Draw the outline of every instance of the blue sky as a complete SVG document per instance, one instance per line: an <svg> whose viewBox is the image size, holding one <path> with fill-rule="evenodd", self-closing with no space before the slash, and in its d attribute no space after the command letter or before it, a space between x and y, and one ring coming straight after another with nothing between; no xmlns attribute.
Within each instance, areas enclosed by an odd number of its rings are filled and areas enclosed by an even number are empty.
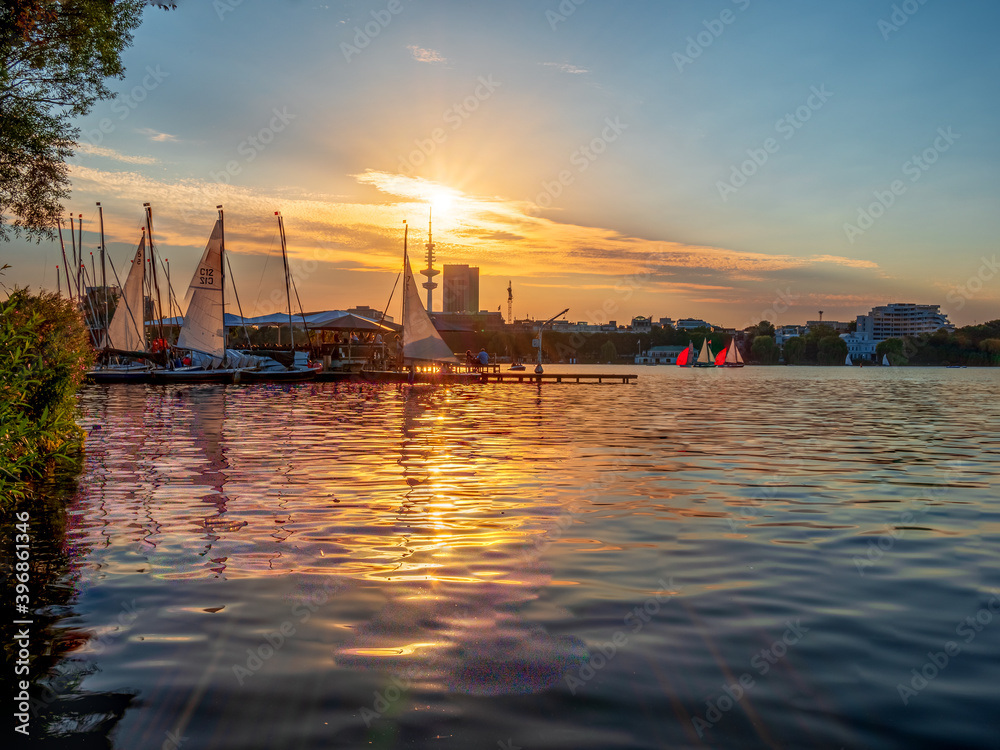
<svg viewBox="0 0 1000 750"><path fill-rule="evenodd" d="M480 265L482 309L505 308L507 280L513 280L516 316L546 317L567 306L571 320L629 319L633 314L704 318L719 325L744 326L761 318L789 324L816 317L848 319L888 300L938 303L960 324L1000 317L1000 274L992 270L1000 227L996 81L1000 51L992 38L1000 10L982 1L838 2L731 0L675 2L365 2L180 1L177 11L147 10L114 102L101 103L82 121L81 153L74 159L72 211L86 217L85 245L96 245L95 200L104 202L111 255L121 265L138 237L144 200L156 208L156 236L182 288L207 239L218 202L227 207L227 241L246 312L269 313L277 268L275 210L283 210L304 304L312 309L384 304L400 263L402 220L410 220L412 243L424 243L428 204L434 203L438 261ZM5 246L9 281L54 287L57 244Z"/></svg>

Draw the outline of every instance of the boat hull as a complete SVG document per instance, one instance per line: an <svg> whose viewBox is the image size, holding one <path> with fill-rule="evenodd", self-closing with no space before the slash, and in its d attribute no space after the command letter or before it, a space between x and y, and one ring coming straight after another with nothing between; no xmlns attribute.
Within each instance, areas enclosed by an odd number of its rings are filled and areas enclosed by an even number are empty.
<svg viewBox="0 0 1000 750"><path fill-rule="evenodd" d="M740 368L744 367L744 363L725 363L718 366L725 368Z"/></svg>
<svg viewBox="0 0 1000 750"><path fill-rule="evenodd" d="M146 383L150 382L152 378L150 369L123 369L110 368L106 369L102 368L97 370L90 371L85 374L87 382L98 384L123 383Z"/></svg>
<svg viewBox="0 0 1000 750"><path fill-rule="evenodd" d="M699 368L714 368L718 366L713 363L705 363L703 364L699 363L695 363L692 367Z"/></svg>
<svg viewBox="0 0 1000 750"><path fill-rule="evenodd" d="M198 369L181 369L171 370L157 370L152 372L152 383L232 383L237 382L238 376L242 375L241 371L230 369L208 370Z"/></svg>
<svg viewBox="0 0 1000 750"><path fill-rule="evenodd" d="M245 370L240 373L239 382L244 384L263 383L282 383L311 381L316 379L317 370L312 368L294 368L289 370Z"/></svg>

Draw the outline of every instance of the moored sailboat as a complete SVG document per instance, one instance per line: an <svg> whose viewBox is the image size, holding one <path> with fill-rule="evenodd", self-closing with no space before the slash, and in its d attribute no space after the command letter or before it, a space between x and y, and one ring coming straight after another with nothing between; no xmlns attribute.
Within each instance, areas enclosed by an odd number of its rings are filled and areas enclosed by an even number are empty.
<svg viewBox="0 0 1000 750"><path fill-rule="evenodd" d="M263 382L302 382L315 379L317 371L306 363L298 364L295 360L299 357L294 357L290 364L284 365L273 359L266 358L255 368L242 371L240 375L240 382L248 383ZM282 214L276 210L282 253L285 281L289 334L292 350L294 356L294 339L293 320L291 304L291 278L288 264L286 239Z"/></svg>
<svg viewBox="0 0 1000 750"><path fill-rule="evenodd" d="M219 215L203 255L189 286L189 303L175 348L190 351L190 365L154 371L152 375L154 382L198 382L231 383L237 380L242 366L248 364L249 358L227 349L227 334L224 320L225 286L224 262L225 258L224 215L220 205Z"/></svg>
<svg viewBox="0 0 1000 750"><path fill-rule="evenodd" d="M401 355L403 365L410 368L411 377L418 365L435 365L458 366L458 360L436 329L421 301L408 256L408 225L404 231L404 259L402 301L402 324Z"/></svg>

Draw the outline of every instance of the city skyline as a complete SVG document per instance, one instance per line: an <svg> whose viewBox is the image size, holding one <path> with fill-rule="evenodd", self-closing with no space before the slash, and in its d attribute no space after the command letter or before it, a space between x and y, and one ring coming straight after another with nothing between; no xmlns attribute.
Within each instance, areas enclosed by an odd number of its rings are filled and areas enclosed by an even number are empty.
<svg viewBox="0 0 1000 750"><path fill-rule="evenodd" d="M481 309L505 308L507 281L513 279L515 317L543 319L566 306L571 320L626 321L639 315L695 317L738 329L764 318L782 325L812 318L820 308L836 320L891 302L937 303L957 326L998 318L1000 291L996 280L997 104L984 95L999 57L987 30L1000 11L973 3L849 3L811 8L747 0L683 7L638 2L624 11L593 2L509 3L502 8L447 2L416 4L404 0L271 6L226 0L212 4L181 3L173 12L150 9L126 56L126 78L111 83L120 98L99 104L83 119L67 212L85 215L85 254L97 248L96 201L104 203L108 250L119 269L135 249L145 201L154 204L156 245L171 264L179 297L207 241L217 204L226 205L228 247L247 316L273 312L271 273L279 267L274 210L283 213L302 300L307 310L385 305L401 263L403 220L409 221L411 255L419 257L432 205L437 265L479 266ZM10 242L4 249L5 283L55 289L55 265L62 265L58 242Z"/></svg>

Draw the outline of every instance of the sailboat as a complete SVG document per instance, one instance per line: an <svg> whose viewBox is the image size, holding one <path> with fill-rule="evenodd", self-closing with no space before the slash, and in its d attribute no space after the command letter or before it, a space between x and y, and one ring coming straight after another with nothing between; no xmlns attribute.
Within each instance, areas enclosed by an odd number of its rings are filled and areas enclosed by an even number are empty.
<svg viewBox="0 0 1000 750"><path fill-rule="evenodd" d="M232 383L238 380L242 367L248 365L253 359L227 349L227 338L224 320L225 294L224 290L225 280L224 268L225 252L223 210L219 205L219 215L201 260L196 269L189 287L190 300L175 348L190 351L191 365L153 371L153 382L201 382Z"/></svg>
<svg viewBox="0 0 1000 750"><path fill-rule="evenodd" d="M248 383L257 382L302 382L315 379L316 375L316 370L306 364L296 364L294 360L286 366L270 358L260 358L263 360L257 368L245 370L240 374L240 381ZM281 245L284 270L289 331L289 336L294 356L294 337L290 290L291 279L287 256L287 247L282 214L276 211Z"/></svg>
<svg viewBox="0 0 1000 750"><path fill-rule="evenodd" d="M404 232L404 272L402 304L402 363L410 368L411 378L415 375L415 368L419 365L459 365L458 360L436 329L421 301L417 285L408 258L408 224Z"/></svg>
<svg viewBox="0 0 1000 750"><path fill-rule="evenodd" d="M693 342L689 342L688 347L681 351L677 358L676 363L678 366L685 367L692 367L694 364L695 354L693 346Z"/></svg>
<svg viewBox="0 0 1000 750"><path fill-rule="evenodd" d="M149 379L151 371L149 365L134 360L150 359L154 356L146 351L147 347L144 318L145 250L146 239L144 230L133 259L114 314L102 338L99 349L103 358L126 357L133 360L125 363L107 363L87 373L87 378L92 382L100 383L123 382L142 382Z"/></svg>
<svg viewBox="0 0 1000 750"><path fill-rule="evenodd" d="M848 353L846 357L845 364L847 366L853 366L853 361L849 353Z"/></svg>
<svg viewBox="0 0 1000 750"><path fill-rule="evenodd" d="M698 355L697 361L694 363L694 367L704 368L711 367L715 367L714 357L708 340L708 336L706 336L703 343L701 350Z"/></svg>
<svg viewBox="0 0 1000 750"><path fill-rule="evenodd" d="M881 361L882 366L891 366L891 364L887 355L887 353L883 353L882 363Z"/></svg>
<svg viewBox="0 0 1000 750"><path fill-rule="evenodd" d="M740 368L744 366L744 362L734 338L727 349L723 349L716 358L715 365L728 368Z"/></svg>

